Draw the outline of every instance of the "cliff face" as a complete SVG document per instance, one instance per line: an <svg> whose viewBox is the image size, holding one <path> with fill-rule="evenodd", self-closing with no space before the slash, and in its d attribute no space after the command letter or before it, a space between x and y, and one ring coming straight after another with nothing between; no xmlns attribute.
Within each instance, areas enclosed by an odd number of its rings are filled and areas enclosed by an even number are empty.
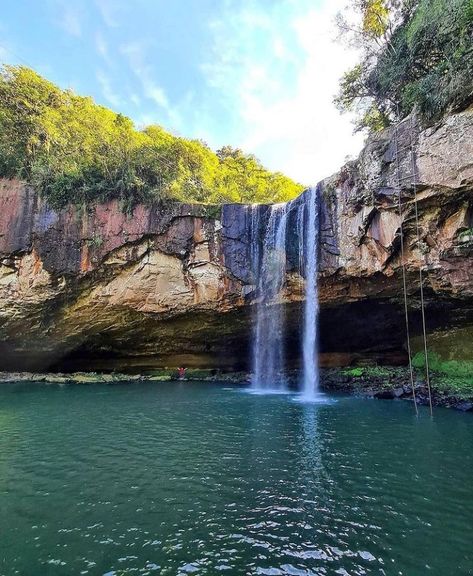
<svg viewBox="0 0 473 576"><path fill-rule="evenodd" d="M399 293L395 276L401 267L400 238L400 223L397 186L398 173L402 189L402 224L405 236L405 263L409 272L417 272L420 265L427 277L426 287L438 296L468 299L473 293L473 264L471 260L473 225L473 109L452 117L441 126L421 132L408 120L398 127L397 147L392 129L369 141L357 162L347 166L337 175L325 181L324 186L331 199L333 231L339 253L326 268L325 274L329 276L337 270L346 278L363 279L383 274L385 284L379 294L391 296L391 288ZM415 167L411 165L410 144L412 139L415 147ZM416 182L418 220L412 184L413 176ZM408 282L411 286L417 274ZM349 289L345 297L352 296Z"/></svg>
<svg viewBox="0 0 473 576"><path fill-rule="evenodd" d="M124 214L116 202L83 209L72 207L55 212L27 186L14 180L0 183L0 369L44 369L56 365L81 369L189 365L239 367L247 364L252 305L259 296L250 270L250 209L240 205L228 205L219 210L209 207L173 203L136 207L132 214ZM320 283L322 352L336 353L341 363L355 354L402 354L404 337L397 176L397 163L401 177L402 220L405 236L404 257L414 333L418 333L419 267L424 270L428 325L433 341L441 341L446 331L468 330L473 321L473 113L472 109L451 117L434 129L420 131L408 121L398 127L397 147L393 128L370 140L358 159L321 184L321 250ZM295 263L296 228L289 218L288 231L287 288L285 293L288 351L297 351L303 283ZM409 150L412 138L415 146L419 243L417 233ZM303 194L293 204L305 202ZM261 206L263 216L268 207Z"/></svg>
<svg viewBox="0 0 473 576"><path fill-rule="evenodd" d="M217 310L222 313L238 304L241 299L242 283L231 275L223 264L224 237L220 221L208 213L205 207L168 203L164 206L138 206L131 215L124 214L116 201L83 210L73 207L57 212L51 209L27 186L19 182L3 181L0 190L0 251L1 257L0 277L1 367L41 367L52 364L78 348L100 349L105 356L116 348L123 355L163 355L186 349L186 339L195 340L198 349L205 345L207 324L216 322ZM190 328L186 322L186 315L192 318ZM175 331L182 339L172 336Z"/></svg>
<svg viewBox="0 0 473 576"><path fill-rule="evenodd" d="M429 349L449 358L470 359L473 353L473 257L473 108L463 112L449 117L439 126L422 131L411 119L369 140L359 158L323 183L330 215L325 249L330 252L322 272L320 293L322 302L329 307L337 303L366 303L364 323L367 330L358 330L362 340L368 339L367 350L376 350L378 346L404 349L405 323L403 308L402 269L400 232L401 222L404 235L404 259L414 353L422 348L421 333L419 268L423 275ZM402 219L399 215L398 177L401 188ZM414 166L411 161L411 143L415 149ZM416 182L417 207L414 196L413 175Z"/></svg>

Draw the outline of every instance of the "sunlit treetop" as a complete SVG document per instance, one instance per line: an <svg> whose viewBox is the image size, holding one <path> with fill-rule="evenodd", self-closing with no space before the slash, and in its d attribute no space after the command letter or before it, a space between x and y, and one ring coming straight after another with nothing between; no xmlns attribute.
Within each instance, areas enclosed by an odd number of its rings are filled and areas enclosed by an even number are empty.
<svg viewBox="0 0 473 576"><path fill-rule="evenodd" d="M448 112L464 108L473 101L473 0L352 0L344 14L338 16L338 25L342 38L360 49L361 57L357 65L345 73L340 82L340 90L334 101L340 110L354 112L357 116L356 129L379 130L404 117L416 109L424 123L435 122Z"/></svg>
<svg viewBox="0 0 473 576"><path fill-rule="evenodd" d="M298 195L303 187L283 175L266 170L255 157L227 146L215 153L204 142L174 136L159 126L152 125L138 131L130 119L95 103L91 98L79 96L68 90L62 90L29 68L5 65L0 72L0 177L18 177L26 180L35 186L52 204L60 206L69 202L86 203L117 198L127 207L136 203L167 199L207 203L237 202L254 203L286 201Z"/></svg>

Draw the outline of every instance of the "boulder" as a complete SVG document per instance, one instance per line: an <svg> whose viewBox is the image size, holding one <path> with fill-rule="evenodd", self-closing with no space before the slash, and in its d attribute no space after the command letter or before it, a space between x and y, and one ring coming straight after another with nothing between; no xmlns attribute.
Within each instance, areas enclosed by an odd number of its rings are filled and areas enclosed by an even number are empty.
<svg viewBox="0 0 473 576"><path fill-rule="evenodd" d="M464 412L473 411L473 402L469 401L462 401L460 402L459 402L453 406L456 410L459 410Z"/></svg>

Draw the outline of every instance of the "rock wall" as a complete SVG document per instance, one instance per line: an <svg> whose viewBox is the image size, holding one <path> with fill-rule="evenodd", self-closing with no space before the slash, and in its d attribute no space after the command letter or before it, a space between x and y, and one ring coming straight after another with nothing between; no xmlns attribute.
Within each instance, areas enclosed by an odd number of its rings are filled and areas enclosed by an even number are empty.
<svg viewBox="0 0 473 576"><path fill-rule="evenodd" d="M193 366L240 368L248 363L253 304L259 297L250 272L249 208L240 204L215 207L169 203L135 207L132 214L124 214L117 202L83 208L51 209L29 186L17 181L1 181L0 186L0 369L43 369L55 367L120 369L185 365ZM443 336L473 324L473 109L452 116L435 128L421 130L411 119L370 139L358 159L318 185L321 198L321 258L320 283L322 351L340 364L349 362L357 355L383 358L388 354L402 358L405 334L402 301L401 220L405 236L404 253L413 335L419 334L419 267L424 273L428 328L434 341L446 342ZM297 360L304 283L296 264L297 231L293 221L289 221L286 304L288 354ZM409 152L412 139L416 151L413 171ZM398 172L401 186L402 219L398 207ZM417 186L417 214L412 182L414 173ZM295 207L304 200L304 194L293 202ZM455 346L447 354L456 355Z"/></svg>
<svg viewBox="0 0 473 576"><path fill-rule="evenodd" d="M184 318L210 317L213 324L217 310L220 314L238 305L243 285L224 267L222 254L223 242L222 226L214 208L169 203L147 207L138 205L132 214L124 214L117 202L81 209L72 206L59 212L51 209L25 183L4 180L0 185L0 333L1 368L25 366L36 369L50 366L71 352L83 347L111 353L115 345L125 355L161 355L186 349L184 343L191 331L195 336L197 349L205 348L205 320L189 328ZM175 328L169 326L171 317L177 319ZM179 336L179 342L173 334L175 330Z"/></svg>

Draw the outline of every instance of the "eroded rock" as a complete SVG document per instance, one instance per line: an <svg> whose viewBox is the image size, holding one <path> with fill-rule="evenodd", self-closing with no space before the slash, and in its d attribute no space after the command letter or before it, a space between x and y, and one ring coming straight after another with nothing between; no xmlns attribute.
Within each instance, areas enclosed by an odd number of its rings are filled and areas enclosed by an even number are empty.
<svg viewBox="0 0 473 576"><path fill-rule="evenodd" d="M183 352L188 354L187 362L230 367L248 364L253 305L259 297L252 277L250 219L253 208L231 204L222 208L169 203L135 207L131 214L124 214L117 202L81 208L71 206L61 211L52 210L31 188L19 181L0 181L0 369L44 369L74 357L80 364L93 356L96 367L135 364L162 366L183 362ZM405 339L401 270L405 263L413 335L419 334L419 268L423 272L429 334L434 344L446 342L440 335L473 325L473 113L471 109L446 119L442 125L422 131L408 120L398 127L398 147L393 140L393 128L370 139L358 159L321 183L320 252L321 351L351 359L355 355L402 354ZM290 358L298 356L304 281L298 270L296 210L304 195L296 199L288 221L287 282L283 300L287 320L286 349ZM412 139L416 150L416 198L413 191L409 144ZM400 164L402 213L399 215L396 165ZM401 261L400 227L404 230L404 262ZM262 223L268 216L268 206L260 206ZM417 238L416 199L419 231Z"/></svg>

